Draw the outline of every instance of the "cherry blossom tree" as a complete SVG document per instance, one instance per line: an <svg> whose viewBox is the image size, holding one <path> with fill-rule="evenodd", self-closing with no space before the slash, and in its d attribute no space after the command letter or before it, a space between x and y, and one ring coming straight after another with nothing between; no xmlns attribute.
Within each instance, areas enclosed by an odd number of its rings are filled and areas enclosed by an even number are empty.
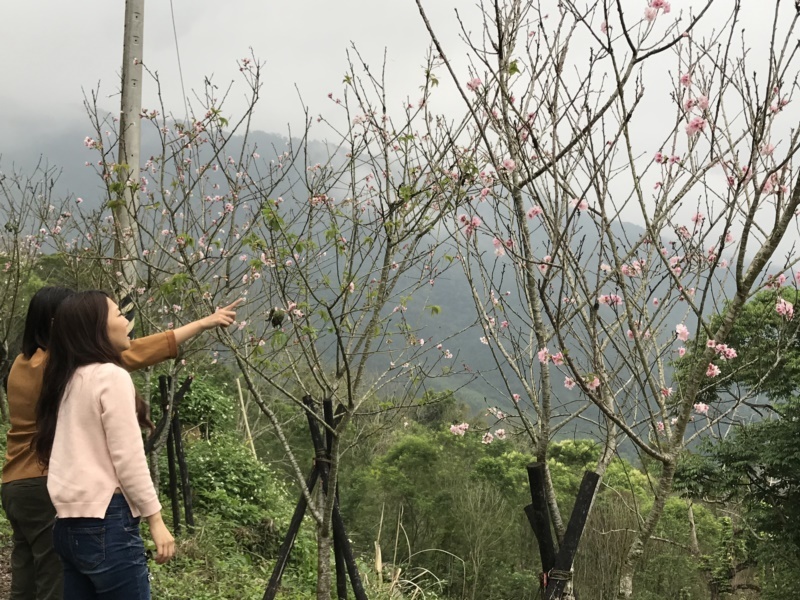
<svg viewBox="0 0 800 600"><path fill-rule="evenodd" d="M84 142L95 158L86 162L105 183L100 205L81 213L73 237L62 240L61 252L104 263L112 280L123 277L112 249L133 232L115 226L112 210L121 208L125 187L137 186L140 200L136 210L126 207L137 230L138 256L131 257L141 278L137 303L143 326L174 326L242 296L246 300L235 328L221 335L222 348L207 351L206 362L234 362L253 401L272 426L316 524L319 549L317 598L331 598L332 525L336 494L319 491L312 497L305 483L306 473L284 431L282 419L312 416L332 437L328 489L337 490L341 454L359 441L358 416L402 408L412 402L431 379L453 371L453 355L446 346L447 336L435 337L420 324L442 309L427 301L436 279L452 265L438 252L440 223L465 197L459 177L444 165L453 145L446 128L438 128L424 101L436 83L430 66L422 80L422 102L397 101L390 112L383 76L375 76L354 49L342 92L329 94L330 116L312 117L307 110L304 131L280 140L284 147L261 147L249 124L262 92L262 65L252 57L240 60L239 69L249 95L249 107L237 121L226 119L224 104L230 90L221 91L209 80L191 108L189 120L172 117L162 106L141 110L156 150L143 166L140 182L127 181L125 167L114 162L118 122L98 109L95 93L86 102L95 131ZM333 427L325 423L321 400L331 398L338 419Z"/></svg>
<svg viewBox="0 0 800 600"><path fill-rule="evenodd" d="M476 32L467 23L475 22L457 12L464 47L444 47L420 0L416 2L444 71L459 94L469 126L452 131L457 172L477 174L463 185L469 200L446 220L471 287L487 350L503 377L498 391L517 411L497 425L505 431L512 427L528 436L539 461L545 462L550 441L566 426L587 428L604 448L595 471L602 475L624 439L655 464L653 506L637 517L640 526L619 569L619 598L634 597L634 576L672 490L677 460L690 442L742 408L741 397L705 404L702 392L721 376L720 365L738 356L725 342L746 301L765 286L797 285L792 270L797 258L787 242L795 231L800 192L797 183L798 124L791 98L798 81L795 9L785 1L770 7L774 28L765 33L748 28L742 3L698 2L679 8L661 0L633 4L619 0L539 2L511 0L481 3L482 21ZM552 522L560 538L565 528L551 483L548 493ZM673 377L673 362L690 350L691 364L680 382ZM782 299L774 309L787 320L793 317L792 304ZM757 39L760 52L747 50ZM712 328L712 315L723 314Z"/></svg>
<svg viewBox="0 0 800 600"><path fill-rule="evenodd" d="M32 286L47 274L42 259L47 252L52 252L51 238L70 226L71 213L63 200L57 199L53 191L59 175L58 170L41 161L29 174L11 165L9 169L0 166L0 274L0 312L3 316L0 326L0 381L4 381L13 362L14 354L18 349L13 346L20 338ZM0 414L7 421L7 406L4 396L5 384L0 389Z"/></svg>

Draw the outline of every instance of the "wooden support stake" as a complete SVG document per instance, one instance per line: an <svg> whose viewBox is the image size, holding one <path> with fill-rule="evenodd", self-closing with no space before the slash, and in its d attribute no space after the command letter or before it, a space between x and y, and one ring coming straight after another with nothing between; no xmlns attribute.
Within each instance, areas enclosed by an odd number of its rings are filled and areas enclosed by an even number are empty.
<svg viewBox="0 0 800 600"><path fill-rule="evenodd" d="M600 477L596 472L585 472L571 516L558 553L555 560L555 565L550 575L545 594L545 600L559 600L570 578L572 566L587 519L589 514Z"/></svg>
<svg viewBox="0 0 800 600"><path fill-rule="evenodd" d="M245 402L239 378L237 378L236 381L241 410L245 427L247 439L250 448L254 458L257 458L257 455L249 423Z"/></svg>
<svg viewBox="0 0 800 600"><path fill-rule="evenodd" d="M347 572L343 554L337 536L334 534L334 551L337 591L337 596L338 600L347 600ZM328 398L323 400L323 406L324 418L326 425L326 454L330 459L333 445L335 422L332 399ZM338 484L335 492L338 500ZM324 492L328 493L327 488Z"/></svg>
<svg viewBox="0 0 800 600"><path fill-rule="evenodd" d="M262 600L275 600L279 588L281 579L286 567L292 549L294 544L307 508L307 504L306 495L301 493L300 498L297 504L291 520L289 526L287 533L279 550L274 569ZM314 468L311 473L305 484L310 495L314 488L318 479L319 473L318 469Z"/></svg>
<svg viewBox="0 0 800 600"><path fill-rule="evenodd" d="M350 579L351 584L356 600L368 600L358 570L340 511L338 500L334 498L333 519L334 546L340 548ZM325 443L318 424L313 404L313 399L309 396L305 396L303 401L307 408L307 416L312 439L317 456L325 456ZM326 460L317 462L323 484L327 485L329 462Z"/></svg>
<svg viewBox="0 0 800 600"><path fill-rule="evenodd" d="M145 451L148 455L152 452L159 449L164 442L171 426L173 411L172 407L176 406L189 390L193 379L192 377L187 377L173 397L172 405L169 404L169 390L172 386L172 379L162 374L158 379L159 383L160 399L162 411L162 417L158 422L154 431L145 442Z"/></svg>
<svg viewBox="0 0 800 600"><path fill-rule="evenodd" d="M173 521L173 530L176 536L181 534L181 521L180 502L178 496L178 480L176 470L176 463L174 438L171 428L167 438L168 465L170 497Z"/></svg>
<svg viewBox="0 0 800 600"><path fill-rule="evenodd" d="M193 514L193 504L188 469L184 450L182 442L182 430L178 407L176 402L175 407L175 411L172 423L172 431L176 454L179 470L184 507L186 527L191 530L195 524Z"/></svg>
<svg viewBox="0 0 800 600"><path fill-rule="evenodd" d="M525 511L538 542L539 549L542 566L542 572L547 573L554 567L556 555L555 545L551 528L551 523L545 488L545 473L546 465L542 463L532 463L527 468L532 504L525 508Z"/></svg>

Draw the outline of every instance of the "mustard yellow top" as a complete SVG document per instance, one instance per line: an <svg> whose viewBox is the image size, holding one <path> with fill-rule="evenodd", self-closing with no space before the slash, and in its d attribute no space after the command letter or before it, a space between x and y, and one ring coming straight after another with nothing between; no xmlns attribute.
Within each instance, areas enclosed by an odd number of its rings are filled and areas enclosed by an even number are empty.
<svg viewBox="0 0 800 600"><path fill-rule="evenodd" d="M40 464L30 444L36 431L36 407L41 391L44 368L47 357L46 351L38 349L30 359L21 354L15 360L9 373L7 398L9 408L10 428L7 434L7 448L5 462L2 471L2 484L17 480L46 476L48 472ZM122 353L122 363L128 371L138 370L177 356L177 345L174 332L169 331L131 341L131 347Z"/></svg>

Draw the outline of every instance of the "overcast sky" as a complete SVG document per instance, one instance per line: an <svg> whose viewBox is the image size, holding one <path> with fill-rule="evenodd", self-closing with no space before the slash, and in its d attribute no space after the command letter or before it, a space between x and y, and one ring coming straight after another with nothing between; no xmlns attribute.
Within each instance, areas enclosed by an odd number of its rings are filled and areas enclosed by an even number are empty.
<svg viewBox="0 0 800 600"><path fill-rule="evenodd" d="M249 48L266 63L267 99L256 114L256 128L283 133L287 122L296 120L300 113L295 84L313 111L323 110L326 92L339 90L346 67L345 50L354 42L370 63L379 65L386 48L392 92L399 98L415 93L429 40L413 0L302 0L293 2L173 0L176 27L186 89L198 88L206 75L213 74L220 85L237 77L236 60L249 54ZM51 127L85 118L82 108L83 89L92 89L100 82L109 111L118 107L118 97L110 97L118 90L123 36L124 0L31 0L0 3L0 113L6 128L8 116L18 125ZM172 18L169 0L148 0L145 10L144 61L160 74L167 102L177 112L182 105ZM470 0L425 0L424 5L451 57L465 54L458 42L454 10L457 6L469 26L478 29L476 5ZM745 20L758 39L770 30L771 10L763 10L767 0L745 0ZM700 4L703 0L673 0L670 20ZM623 0L633 16L640 18L647 0ZM145 105L152 103L153 86L145 82ZM784 0L787 16L794 12L789 1ZM719 0L719 6L730 5L732 0ZM543 4L556 4L555 0L543 0Z"/></svg>
<svg viewBox="0 0 800 600"><path fill-rule="evenodd" d="M296 84L307 103L321 111L327 92L340 90L346 67L346 50L352 41L373 64L379 65L386 48L392 81L413 83L407 91L395 88L402 96L415 91L428 40L413 0L357 0L274 2L239 0L232 2L174 0L175 21L186 89L201 88L204 76L213 74L218 84L225 84L238 76L235 60L249 55L251 46L255 55L266 62L266 95L256 116L255 127L279 133L300 115ZM109 111L118 107L119 97L109 97L118 91L123 38L124 0L82 0L74 3L61 0L34 0L25 2L2 2L0 9L0 112L21 124L34 119L45 127L85 119L82 107L83 89L92 89L100 82ZM169 0L149 0L145 6L144 60L148 67L160 74L168 106L182 113L181 93ZM450 22L455 1L429 1L431 18L438 23ZM152 105L153 84L145 80L145 105Z"/></svg>
<svg viewBox="0 0 800 600"><path fill-rule="evenodd" d="M414 0L300 0L296 2L173 0L177 36L186 90L201 89L204 77L210 74L221 88L239 77L236 61L251 53L265 62L264 93L253 123L255 128L284 135L290 122L296 129L303 118L295 85L313 114L329 111L328 93L341 94L343 76L347 69L346 50L353 42L371 65L379 67L387 51L388 99L399 107L404 98L417 99L429 39ZM124 20L124 0L27 0L0 2L0 149L4 164L13 159L15 148L27 143L46 154L46 134L66 128L83 132L76 142L91 131L82 104L84 90L100 87L102 108L115 113L120 108L118 95ZM178 116L184 115L170 0L148 0L145 8L144 63L160 74L167 107ZM471 0L423 0L423 4L460 76L469 79L454 11L457 7L468 28L480 32L479 11ZM665 52L662 64L649 67L644 80L648 100L637 112L643 124L636 132L646 146L648 116L658 118L658 102L668 102L676 75L674 58ZM763 53L772 25L774 0L744 0L741 23L747 27L747 38L754 54ZM671 14L660 17L663 25L688 16L689 11L704 4L706 0L672 0ZM722 24L721 17L729 11L733 0L717 0L718 9L707 16L701 35ZM443 101L436 107L457 116L465 110L456 97L447 101L447 75L441 71ZM633 22L642 18L648 0L622 0ZM145 79L143 106L153 108L155 86ZM782 23L788 23L795 13L791 0L781 0ZM234 90L233 99L242 99L245 89L241 85ZM237 104L228 104L227 115L237 117ZM551 5L555 15L557 0L541 0L541 5ZM588 42L579 36L576 45Z"/></svg>

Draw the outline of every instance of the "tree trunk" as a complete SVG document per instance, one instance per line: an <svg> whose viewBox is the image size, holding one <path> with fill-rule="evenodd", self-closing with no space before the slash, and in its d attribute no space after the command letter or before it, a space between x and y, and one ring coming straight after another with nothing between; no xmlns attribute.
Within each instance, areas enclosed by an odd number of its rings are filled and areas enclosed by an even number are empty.
<svg viewBox="0 0 800 600"><path fill-rule="evenodd" d="M625 562L622 568L617 600L631 600L633 596L633 578L644 551L645 547L662 515L667 500L671 492L675 471L675 461L672 459L663 465L657 492L653 506L643 525L629 549Z"/></svg>
<svg viewBox="0 0 800 600"><path fill-rule="evenodd" d="M331 585L332 581L331 572L331 560L332 538L330 534L331 529L326 527L327 533L323 532L322 528L317 527L318 563L317 588L316 600L331 600L331 595L332 589Z"/></svg>

